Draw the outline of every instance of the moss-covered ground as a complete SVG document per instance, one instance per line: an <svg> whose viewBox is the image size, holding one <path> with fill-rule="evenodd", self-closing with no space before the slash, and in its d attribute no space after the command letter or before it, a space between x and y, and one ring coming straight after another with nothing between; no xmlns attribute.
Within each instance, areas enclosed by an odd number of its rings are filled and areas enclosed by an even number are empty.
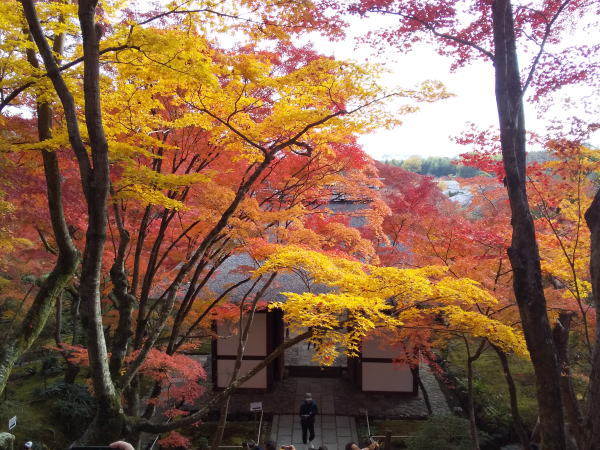
<svg viewBox="0 0 600 450"><path fill-rule="evenodd" d="M60 421L52 412L52 400L45 399L38 395L37 391L45 386L43 378L39 373L39 363L34 362L16 368L7 386L7 390L0 400L0 429L6 432L9 419L17 415L17 426L10 432L16 436L16 448L22 448L25 441L33 441L42 449L44 445L50 449L66 449L70 441L61 430L62 428ZM60 380L62 376L51 376L46 379L46 384L50 385ZM27 371L36 368L36 374L28 375Z"/></svg>

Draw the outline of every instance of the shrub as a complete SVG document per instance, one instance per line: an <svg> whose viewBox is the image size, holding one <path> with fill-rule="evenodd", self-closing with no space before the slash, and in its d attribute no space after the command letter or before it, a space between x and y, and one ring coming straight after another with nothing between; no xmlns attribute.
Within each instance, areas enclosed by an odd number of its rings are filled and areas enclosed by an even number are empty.
<svg viewBox="0 0 600 450"><path fill-rule="evenodd" d="M199 450L206 450L210 447L208 439L205 437L198 437L198 438L194 440L194 447Z"/></svg>
<svg viewBox="0 0 600 450"><path fill-rule="evenodd" d="M48 377L60 374L63 370L60 364L60 360L58 359L56 355L50 355L42 360L41 371L42 376Z"/></svg>
<svg viewBox="0 0 600 450"><path fill-rule="evenodd" d="M81 435L93 418L95 411L95 401L85 386L78 384L68 384L63 382L59 382L38 393L43 398L52 400L51 404L51 408L57 420L61 425L68 436L75 438Z"/></svg>
<svg viewBox="0 0 600 450"><path fill-rule="evenodd" d="M460 450L467 449L472 447L472 440L470 434L468 420L454 416L433 416L426 422L423 425L414 438L409 441L408 450Z"/></svg>

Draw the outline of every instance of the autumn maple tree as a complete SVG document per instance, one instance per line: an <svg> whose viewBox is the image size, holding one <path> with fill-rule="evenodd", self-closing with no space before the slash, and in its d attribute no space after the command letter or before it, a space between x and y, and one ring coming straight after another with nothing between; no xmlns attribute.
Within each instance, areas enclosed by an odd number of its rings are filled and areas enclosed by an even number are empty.
<svg viewBox="0 0 600 450"><path fill-rule="evenodd" d="M389 94L427 102L446 95L441 87L430 82L420 90L383 92L375 82L375 69L322 57L312 51L295 49L285 41L285 30L303 11L290 11L276 4L260 3L266 22L270 14L287 13L278 24L240 20L251 37L257 24L283 40L276 51L257 48L251 43L234 51L223 50L207 35L212 25L221 27L223 17L235 18L233 12L212 10L210 5L191 5L142 14L128 8L125 22L110 4L98 10L96 2L34 4L27 1L3 3L13 20L5 24L17 51L6 56L19 62L4 87L3 108L13 102L25 109L32 101L46 106L46 117L58 119L51 138L48 129L38 143L15 131L14 150L42 149L44 157L53 161L46 175L51 214L57 214L51 240L44 234L48 248L59 247L57 265L62 278L48 277L30 312L37 307L45 312L22 347L8 355L4 384L13 364L40 331L56 299L76 273L79 252L71 245L72 233L62 208L58 156L66 148L74 153L65 163L83 191L72 199L74 212L85 206L85 238L79 234L82 264L72 291L81 303L87 355L98 412L82 441L105 441L128 435L135 439L140 431L162 432L197 422L202 415L253 374L234 380L228 389L196 413L164 425L149 421L154 412L151 401L140 419L140 376L148 376L156 382L151 398L159 400L169 380L152 374L157 366L177 372L176 352L190 340L199 325L206 327L212 307L225 298L230 287L210 298L199 293L227 258L274 234L281 242L304 242L321 248L350 243L356 255L373 256L370 245L341 221L312 222L323 227L317 233L307 220L335 184L338 194L357 195L368 163L356 148L354 134L396 121L380 104ZM60 50L61 32L75 37L67 52ZM170 329L168 348L159 348L159 338ZM79 349L57 341L62 352L81 353ZM114 330L108 343L104 333L104 319ZM68 265L63 264L63 251L72 256ZM316 25L322 21L318 10L312 16ZM122 394L127 400L127 411L122 410Z"/></svg>
<svg viewBox="0 0 600 450"><path fill-rule="evenodd" d="M71 281L74 275L80 260L80 255L73 242L65 219L62 200L60 175L57 155L53 152L54 148L48 142L52 139L53 127L53 109L50 99L44 96L42 88L33 93L32 102L35 106L37 118L37 138L39 142L38 149L42 156L44 172L48 194L47 199L51 225L54 237L55 247L53 251L57 256L55 264L33 300L32 304L19 326L12 329L0 347L0 391L4 389L13 366L18 359L32 344L43 328L56 300ZM28 36L22 39L22 48L15 45L19 40L16 36L22 33L11 30L3 30L3 41L11 43L12 49L4 49L8 60L14 63L17 74L22 69L34 73L39 71L39 63L32 50L27 48L27 43L32 44ZM64 30L58 30L55 35L53 49L60 57L64 38ZM6 3L2 3L3 17L7 20L18 20L13 9ZM28 132L27 128L17 120L17 130ZM5 144L10 145L14 139L5 138ZM20 58L15 59L16 50L21 50ZM7 86L13 81L10 75L7 80ZM58 21L59 28L62 21Z"/></svg>
<svg viewBox="0 0 600 450"><path fill-rule="evenodd" d="M583 375L587 379L588 395L596 388L593 373L587 376L588 370L594 371L594 354L597 344L594 337L598 333L597 320L598 309L594 308L589 267L589 258L591 247L590 234L585 224L584 212L589 211L597 188L594 179L598 171L597 152L579 141L563 140L552 140L546 144L551 159L545 163L532 165L528 171L532 207L537 214L536 225L541 251L542 272L551 279L551 285L545 290L554 311L559 311L553 330L553 336L561 368L561 389L566 415L572 435L580 448L587 448L594 433L586 429L590 416L589 397L585 403L580 402L574 388L574 379Z"/></svg>
<svg viewBox="0 0 600 450"><path fill-rule="evenodd" d="M579 139L550 139L544 142L537 138L537 142L544 145L546 158L542 161L530 163L527 168L527 178L530 206L535 218L537 239L540 243L541 267L544 278L544 289L548 304L549 314L553 322L553 339L561 368L560 387L570 434L580 448L586 448L591 435L585 430L587 401L583 402L574 387L576 378L586 380L588 392L594 390L594 379L589 372L593 371L594 337L597 332L596 320L597 311L594 307L590 274L588 267L591 246L589 230L584 226L584 212L589 211L596 189L597 151L584 143L588 137L588 130L580 129L578 133ZM469 164L490 169L502 181L504 172L497 159L498 150L492 145L481 151L464 155Z"/></svg>
<svg viewBox="0 0 600 450"><path fill-rule="evenodd" d="M593 60L578 58L577 53L581 51L594 53L599 44L595 42L586 47L567 45L569 31L588 14L597 14L596 5L578 1L536 2L532 4L514 4L510 1L476 2L402 2L391 0L365 0L346 4L350 10L363 15L378 14L396 17L399 23L391 28L371 32L397 48L408 51L425 36L432 37L438 52L453 57L453 68L461 67L476 59L483 59L493 63L495 72L495 89L500 132L500 141L511 210L512 240L508 253L513 270L514 290L536 375L539 408L544 448L565 448L564 422L560 391L558 360L548 319L541 275L539 252L531 212L528 205L525 174L526 132L523 108L525 94L529 94L535 100L568 84L592 84L596 82ZM517 47L521 52L521 71L517 54ZM593 447L598 433L587 445Z"/></svg>
<svg viewBox="0 0 600 450"><path fill-rule="evenodd" d="M593 232L589 247L597 260L597 229L588 181L595 169L580 169L586 151L566 155L567 166L541 168L533 186L548 182L531 203L526 194L523 90L532 88L537 98L572 81L587 81L587 75L570 66L556 78L535 68L553 66L544 51L582 7L578 2L548 3L538 10L519 7L514 24L510 2L483 3L471 8L436 3L365 1L350 6L351 12L392 14L400 19L399 27L386 35L391 43L411 47L423 32L440 38L440 52L456 56L459 66L480 55L495 62L502 149L513 224L512 245L508 243L506 206L493 179L477 179L479 218L452 213L453 204L444 198L431 180L373 164L357 145L357 135L398 123L398 113L413 111L415 103L447 97L442 85L430 81L413 90L386 91L378 85L379 67L336 60L294 45L290 37L309 28L340 37L342 18L331 5L277 1L187 2L156 7L132 3L9 0L0 3L0 56L2 64L0 119L9 132L0 134L10 183L3 180L0 215L18 213L23 236L15 237L13 228L0 229L0 247L20 250L19 257L35 255L38 290L14 318L19 320L0 345L0 392L5 386L12 367L39 335L55 305L59 325L66 291L73 312L80 306L85 339L78 340L76 313L71 344L62 342L60 327L54 340L70 365L88 365L99 409L82 442L108 442L124 436L137 441L141 432L163 433L196 423L213 407L226 408L230 394L291 346L307 338L316 345L319 362L332 362L341 345L349 355L355 354L364 336L375 330L391 330L399 341L416 342L426 351L437 337L453 333L491 343L499 353L528 354L521 331L506 308L513 291L521 312L522 329L537 373L544 448L564 448L557 353L546 311L542 270L560 283L580 321L576 327L593 362L600 356L600 345L592 343L594 321L585 301L590 290L583 271L587 242L581 236L582 212L591 203L587 218ZM266 291L286 271L331 288L327 294L287 293L287 302L270 305L283 310L288 324L298 332L245 375L239 371L252 315L264 305ZM198 406L204 369L181 353L211 334L212 320L237 319L239 343L235 369L227 388ZM528 37L540 44L522 83L516 61L515 38ZM329 210L327 203L336 198L363 203L364 228L350 227L352 215ZM590 411L581 422L583 445L592 448L599 424ZM560 204L562 186L550 183L555 175L563 176L569 190L585 193ZM541 212L541 268L531 211ZM235 283L217 284L222 271L237 260ZM385 100L393 96L407 100L401 111L387 110ZM600 394L595 379L600 363L593 364L589 403ZM173 433L163 439L163 445L187 445L181 435ZM226 49L222 33L243 37ZM23 294L23 283L13 282L9 288ZM597 275L591 277L592 292L597 297ZM513 270L505 271L507 247ZM47 201L48 216L36 213ZM389 186L379 186L377 169ZM514 280L514 291L508 289L509 272ZM37 208L26 209L32 197Z"/></svg>
<svg viewBox="0 0 600 450"><path fill-rule="evenodd" d="M270 271L303 271L315 285L328 286L332 291L327 293L284 293L287 301L269 304L271 308L281 308L285 313L285 320L292 331L301 332L307 325L312 333L309 340L315 344L315 359L326 365L333 362L341 348L350 356L357 355L364 338L374 332L383 333L394 346L406 349L397 358L411 365L418 364L421 357L427 356L428 344L439 345L444 336L467 336L481 339L483 344L489 343L505 353L514 353L527 358L528 354L522 332L489 312L500 307L499 301L476 281L453 274L448 266L425 265L418 268L407 268L372 266L327 254L309 252L305 249L287 246L274 252L255 274L260 274ZM477 447L477 430L473 428L474 442ZM479 354L485 345L480 345Z"/></svg>
<svg viewBox="0 0 600 450"><path fill-rule="evenodd" d="M497 301L494 305L474 303L469 309L517 330L520 328L511 287L511 272L506 256L506 249L510 242L510 214L505 190L495 177L484 176L455 180L470 193L462 202L442 194L439 186L447 181L441 180L435 182L430 178L407 172L399 167L380 164L379 169L385 189L381 192L392 213L385 218L383 228L390 239L392 245L388 247L379 247L378 251L389 265L401 267L421 267L429 265L440 265L446 268L448 275L457 278L470 278L476 280L493 294ZM506 350L488 340L485 336L475 337L468 331L443 326L435 321L423 321L417 329L399 329L396 341L406 340L419 349L421 358L436 368L438 357L434 351L457 339L466 352L467 410L471 424L473 448L479 448L473 389L473 365L486 350L493 349L498 355L506 376L508 385L513 387L509 390L514 426L521 441L526 448L529 444L529 437L520 417Z"/></svg>

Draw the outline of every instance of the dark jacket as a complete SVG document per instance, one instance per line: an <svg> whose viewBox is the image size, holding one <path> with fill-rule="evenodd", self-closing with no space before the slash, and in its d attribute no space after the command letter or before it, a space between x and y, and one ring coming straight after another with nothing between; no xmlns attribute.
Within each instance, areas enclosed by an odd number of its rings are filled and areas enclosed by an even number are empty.
<svg viewBox="0 0 600 450"><path fill-rule="evenodd" d="M314 423L315 417L318 413L318 409L316 404L314 400L310 402L305 401L300 405L300 417L303 422L310 422Z"/></svg>

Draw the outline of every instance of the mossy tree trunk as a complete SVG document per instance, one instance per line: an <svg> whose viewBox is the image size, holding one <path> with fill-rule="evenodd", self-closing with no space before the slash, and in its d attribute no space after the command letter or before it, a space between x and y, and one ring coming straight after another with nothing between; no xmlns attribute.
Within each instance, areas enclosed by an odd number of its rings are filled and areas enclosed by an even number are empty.
<svg viewBox="0 0 600 450"><path fill-rule="evenodd" d="M105 443L115 440L124 434L125 418L121 407L120 396L114 385L109 371L108 354L103 330L100 297L100 281L107 222L107 202L110 182L109 173L108 146L103 127L100 101L99 42L99 29L95 23L97 0L79 0L78 5L78 15L83 47L83 62L84 68L83 83L85 123L87 129L89 152L82 138L74 98L61 75L59 66L45 36L32 0L22 0L23 11L31 33L50 79L63 107L69 140L79 165L80 176L87 207L88 223L79 288L82 310L82 321L84 325L94 391L98 406L96 415L90 427L82 439L83 442Z"/></svg>
<svg viewBox="0 0 600 450"><path fill-rule="evenodd" d="M65 288L69 286L77 270L80 260L79 253L72 241L64 214L62 198L61 177L58 158L55 152L42 149L41 153L46 181L48 207L56 248L50 248L57 256L54 267L42 284L34 299L32 304L21 323L12 329L0 344L0 393L3 392L15 363L33 344L43 329L52 312L57 300L62 294ZM38 135L40 142L50 139L52 135L52 106L47 102L40 102L37 106ZM63 37L59 35L55 37L53 51L57 54L61 54ZM28 51L26 56L30 64L38 69L39 65L33 51Z"/></svg>

